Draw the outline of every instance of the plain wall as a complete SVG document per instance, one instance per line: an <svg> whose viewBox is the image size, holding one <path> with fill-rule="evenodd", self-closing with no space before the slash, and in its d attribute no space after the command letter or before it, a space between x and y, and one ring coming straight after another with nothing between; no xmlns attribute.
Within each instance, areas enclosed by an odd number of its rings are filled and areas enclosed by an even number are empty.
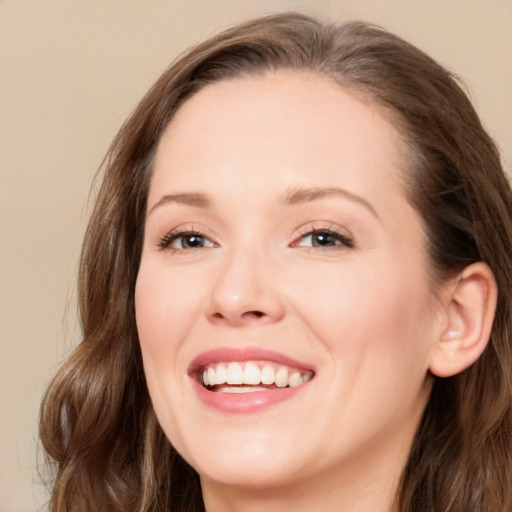
<svg viewBox="0 0 512 512"><path fill-rule="evenodd" d="M510 172L512 159L512 2L508 0L306 1L263 0L111 1L0 1L0 455L0 512L29 512L43 506L46 494L38 482L36 467L38 405L44 388L59 363L79 338L76 325L75 284L76 262L88 212L88 196L92 178L115 132L141 96L175 55L195 42L235 22L264 13L295 9L333 20L359 18L379 23L416 44L466 80L472 91L472 98L485 124L502 149L506 167Z"/></svg>

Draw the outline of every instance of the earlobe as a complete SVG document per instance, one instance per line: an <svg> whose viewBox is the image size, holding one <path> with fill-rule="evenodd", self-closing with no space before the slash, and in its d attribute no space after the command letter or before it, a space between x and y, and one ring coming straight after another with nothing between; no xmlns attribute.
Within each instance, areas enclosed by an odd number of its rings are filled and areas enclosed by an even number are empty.
<svg viewBox="0 0 512 512"><path fill-rule="evenodd" d="M467 266L447 287L443 302L445 322L438 339L432 347L429 369L432 373L440 377L448 377L461 372L475 362L484 351L488 343L493 323L497 298L497 285L491 269L483 261Z"/></svg>

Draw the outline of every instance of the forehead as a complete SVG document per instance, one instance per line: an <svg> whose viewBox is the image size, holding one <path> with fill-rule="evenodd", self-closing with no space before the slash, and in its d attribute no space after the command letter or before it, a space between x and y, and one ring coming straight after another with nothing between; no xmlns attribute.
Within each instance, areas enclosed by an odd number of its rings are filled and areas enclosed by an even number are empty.
<svg viewBox="0 0 512 512"><path fill-rule="evenodd" d="M244 186L249 185L255 189L263 187L324 186L342 186L356 193L372 194L389 188L388 193L403 195L399 177L402 160L395 128L384 118L381 109L346 90L328 78L310 73L279 71L268 75L230 79L206 86L182 105L162 136L155 159L154 173L150 190L150 202L161 187L169 186L179 189L218 188L220 183Z"/></svg>

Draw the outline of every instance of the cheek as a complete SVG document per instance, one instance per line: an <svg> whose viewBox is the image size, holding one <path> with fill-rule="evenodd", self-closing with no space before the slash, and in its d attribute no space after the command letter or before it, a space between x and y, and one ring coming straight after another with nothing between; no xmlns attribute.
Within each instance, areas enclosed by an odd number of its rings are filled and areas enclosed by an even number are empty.
<svg viewBox="0 0 512 512"><path fill-rule="evenodd" d="M175 376L182 374L183 342L185 334L187 319L184 308L183 293L176 293L176 287L166 280L163 272L143 262L140 269L136 285L135 296L136 321L146 381L153 405L161 423L163 419L167 427L173 423L161 417L162 412L167 409L166 403L170 400L179 402L182 393L170 393L180 382L176 381ZM173 408L180 408L179 403L175 403Z"/></svg>
<svg viewBox="0 0 512 512"><path fill-rule="evenodd" d="M326 273L324 269L316 274L313 268L303 275L300 285L296 284L292 296L296 308L305 319L314 339L320 340L324 348L337 363L348 371L364 364L369 371L377 369L381 372L400 366L405 371L416 364L420 365L421 371L428 366L426 362L426 349L428 344L430 313L430 297L421 268L410 269L391 260L374 265L369 261L345 266L335 266Z"/></svg>
<svg viewBox="0 0 512 512"><path fill-rule="evenodd" d="M142 262L136 285L135 294L136 319L140 342L143 350L153 349L174 350L193 321L193 312L197 313L201 300L199 295L201 288L198 283L194 282L193 276L181 277L179 273L170 273L159 267Z"/></svg>
<svg viewBox="0 0 512 512"><path fill-rule="evenodd" d="M143 260L140 269L136 285L135 294L136 321L143 362L144 372L153 407L160 423L169 438L180 439L173 411L182 410L186 405L183 400L184 394L184 377L183 369L184 365L183 343L191 315L185 306L187 294L191 295L190 289L185 287L180 293L176 292L177 283L170 282L161 268L154 267Z"/></svg>
<svg viewBox="0 0 512 512"><path fill-rule="evenodd" d="M330 291L324 293L326 300L315 302L317 337L322 339L334 363L333 389L340 389L343 399L346 409L359 419L362 425L387 421L398 429L398 423L407 418L415 422L426 401L425 384L428 373L428 358L431 335L430 295L422 278L423 274L413 269L409 272L405 267L390 264L384 273L381 267L369 268L360 273L349 273L338 281L331 281Z"/></svg>

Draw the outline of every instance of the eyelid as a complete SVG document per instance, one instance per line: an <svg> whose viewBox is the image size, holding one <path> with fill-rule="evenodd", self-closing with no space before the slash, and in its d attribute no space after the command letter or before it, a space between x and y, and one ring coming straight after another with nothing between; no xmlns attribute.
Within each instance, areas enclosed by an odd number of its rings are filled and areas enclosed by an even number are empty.
<svg viewBox="0 0 512 512"><path fill-rule="evenodd" d="M321 250L339 250L355 248L356 246L354 236L346 229L344 229L329 222L330 223L314 224L309 224L300 228L299 234L290 245L292 247L302 247L306 249ZM326 233L335 237L335 238L342 243L332 246L326 246L324 247L320 246L312 247L299 245L300 240L305 239L303 238L319 233Z"/></svg>
<svg viewBox="0 0 512 512"><path fill-rule="evenodd" d="M298 233L289 247L301 247L305 249L322 250L340 250L355 247L354 236L346 229L328 222L320 223L310 223L299 228ZM170 247L173 242L181 237L196 235L207 240L215 247L219 247L219 245L212 236L206 234L204 229L199 229L192 225L172 229L159 238L156 243L159 250L190 251L196 249L207 249L213 247L182 248L174 248ZM300 243L305 237L320 233L325 233L335 237L339 244L328 246L301 246Z"/></svg>
<svg viewBox="0 0 512 512"><path fill-rule="evenodd" d="M169 231L162 237L158 238L157 245L159 250L182 251L188 251L196 249L207 249L211 247L203 247L184 249L172 248L171 245L174 241L182 237L191 236L195 235L205 239L212 243L213 246L219 246L211 237L207 235L202 231L191 226L189 227L182 227L173 229Z"/></svg>

